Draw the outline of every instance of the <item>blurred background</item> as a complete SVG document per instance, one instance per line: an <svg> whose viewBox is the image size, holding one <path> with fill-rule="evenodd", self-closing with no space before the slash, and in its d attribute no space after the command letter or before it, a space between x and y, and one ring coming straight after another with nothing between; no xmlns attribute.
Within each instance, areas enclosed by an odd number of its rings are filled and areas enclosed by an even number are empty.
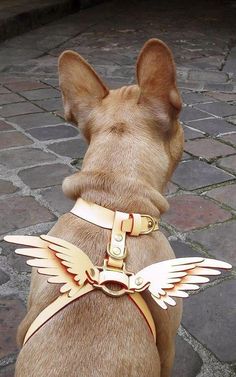
<svg viewBox="0 0 236 377"><path fill-rule="evenodd" d="M58 86L57 65L58 55L67 48L77 51L92 64L110 88L115 88L135 82L135 64L137 56L145 41L153 37L161 39L172 49L177 66L178 85L182 95L184 105L181 117L185 133L185 150L182 161L176 171L166 193L171 208L162 218L162 228L169 240L177 256L206 256L221 259L235 265L236 223L235 217L236 201L236 28L236 1L190 1L132 0L128 1L54 0L1 0L0 5L0 220L0 377L13 377L17 349L15 341L16 329L25 312L30 272L23 259L13 254L14 248L2 241L4 234L40 234L48 231L60 215L71 209L73 203L64 197L61 191L61 183L64 177L80 168L86 148L84 141L76 128L65 123L60 92ZM235 270L215 279L186 301L182 324L177 339L177 352L173 377L236 377L236 306Z"/></svg>

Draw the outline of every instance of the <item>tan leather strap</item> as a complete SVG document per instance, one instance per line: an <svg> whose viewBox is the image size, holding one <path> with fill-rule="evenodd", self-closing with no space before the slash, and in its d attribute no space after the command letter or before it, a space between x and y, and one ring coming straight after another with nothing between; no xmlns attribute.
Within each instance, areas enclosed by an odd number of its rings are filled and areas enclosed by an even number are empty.
<svg viewBox="0 0 236 377"><path fill-rule="evenodd" d="M111 229L113 228L116 212L103 207L96 204L85 201L81 198L79 198L70 212L79 217L102 228ZM150 233L159 229L158 224L158 219L148 215L142 214L130 214L124 213L125 217L121 225L121 230L127 233L132 236L137 236L141 234L146 234Z"/></svg>
<svg viewBox="0 0 236 377"><path fill-rule="evenodd" d="M122 230L122 222L127 219L129 218L129 214L116 211L115 213L114 220L112 228L112 232L111 237L110 244L108 247L108 253L109 257L108 262L108 266L122 268L123 264L123 260L125 259L126 255L126 232Z"/></svg>
<svg viewBox="0 0 236 377"><path fill-rule="evenodd" d="M81 297L95 289L92 285L86 284L80 289L76 295L69 297L67 293L62 294L42 311L31 324L25 336L23 344L25 344L36 331L40 328L57 313L69 304L75 300ZM140 294L136 292L136 293L128 295L134 302L137 306L143 315L154 337L155 342L156 340L156 331L154 322L150 311L145 301Z"/></svg>
<svg viewBox="0 0 236 377"><path fill-rule="evenodd" d="M140 293L136 292L134 294L130 294L129 296L139 309L143 315L153 335L155 341L156 343L156 329L154 321L151 313L145 301L141 295Z"/></svg>
<svg viewBox="0 0 236 377"><path fill-rule="evenodd" d="M40 313L32 323L29 328L25 336L23 344L25 344L33 334L59 311L75 300L92 291L95 288L91 285L89 284L85 284L78 292L78 293L71 297L68 296L68 293L61 294L58 298L49 305L41 312Z"/></svg>

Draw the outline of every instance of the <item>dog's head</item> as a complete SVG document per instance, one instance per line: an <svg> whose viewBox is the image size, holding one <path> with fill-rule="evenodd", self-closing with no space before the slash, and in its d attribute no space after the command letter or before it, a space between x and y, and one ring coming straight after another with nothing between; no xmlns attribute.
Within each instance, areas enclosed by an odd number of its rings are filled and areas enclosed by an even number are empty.
<svg viewBox="0 0 236 377"><path fill-rule="evenodd" d="M114 90L109 90L89 64L79 55L72 51L66 51L59 57L59 66L60 86L62 91L66 120L75 123L80 129L89 144L88 150L85 157L84 166L86 171L101 171L107 173L114 173L140 180L162 192L181 157L183 146L183 132L178 120L178 116L181 109L181 99L176 84L176 69L172 54L168 47L158 39L151 39L145 44L138 57L136 70L137 76L137 85L133 85Z"/></svg>

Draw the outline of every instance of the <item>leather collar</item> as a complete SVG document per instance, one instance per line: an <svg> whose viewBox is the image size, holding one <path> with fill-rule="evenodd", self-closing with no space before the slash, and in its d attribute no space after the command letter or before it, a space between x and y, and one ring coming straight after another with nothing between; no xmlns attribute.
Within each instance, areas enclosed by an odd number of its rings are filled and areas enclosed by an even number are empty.
<svg viewBox="0 0 236 377"><path fill-rule="evenodd" d="M103 228L109 229L113 229L114 224L115 216L118 211L113 211L101 206L94 203L88 202L80 198L79 198L70 212L78 217L83 219L91 223ZM138 236L142 234L148 234L159 229L159 219L145 214L128 213L118 212L124 214L126 218L122 220L121 225L121 231L127 233L131 236Z"/></svg>

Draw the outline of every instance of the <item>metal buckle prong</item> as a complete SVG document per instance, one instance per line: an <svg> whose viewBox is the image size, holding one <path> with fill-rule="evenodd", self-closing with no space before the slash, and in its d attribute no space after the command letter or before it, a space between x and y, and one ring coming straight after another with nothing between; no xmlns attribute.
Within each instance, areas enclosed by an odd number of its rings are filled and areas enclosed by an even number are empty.
<svg viewBox="0 0 236 377"><path fill-rule="evenodd" d="M148 234L155 230L156 226L158 225L157 220L155 220L152 216L148 215L141 215L141 218L146 218L148 221L148 229L145 231L141 231L140 234Z"/></svg>

